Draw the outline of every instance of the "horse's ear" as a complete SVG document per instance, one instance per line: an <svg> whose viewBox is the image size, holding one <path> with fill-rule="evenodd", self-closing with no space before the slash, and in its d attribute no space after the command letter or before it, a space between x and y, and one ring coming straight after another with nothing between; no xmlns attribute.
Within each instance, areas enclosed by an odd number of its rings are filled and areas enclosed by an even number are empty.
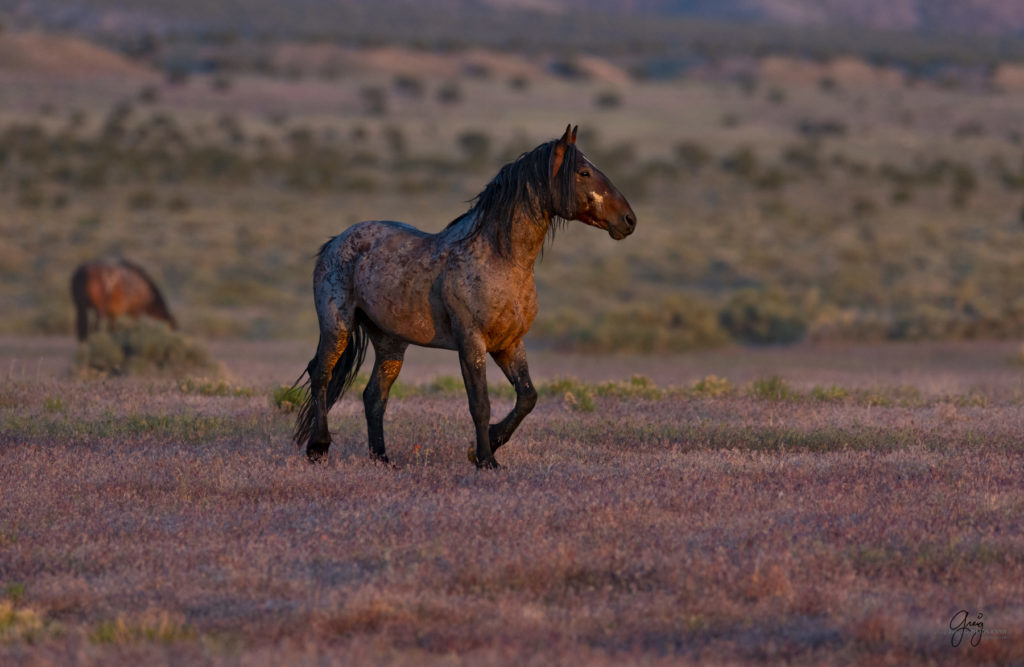
<svg viewBox="0 0 1024 667"><path fill-rule="evenodd" d="M571 125L567 125L566 131L563 135L555 144L552 155L551 163L551 175L552 179L556 178L564 159L566 149L570 143L574 143L575 138L575 134L571 132Z"/></svg>
<svg viewBox="0 0 1024 667"><path fill-rule="evenodd" d="M574 126L572 129L569 143L575 144L577 136L578 126Z"/></svg>

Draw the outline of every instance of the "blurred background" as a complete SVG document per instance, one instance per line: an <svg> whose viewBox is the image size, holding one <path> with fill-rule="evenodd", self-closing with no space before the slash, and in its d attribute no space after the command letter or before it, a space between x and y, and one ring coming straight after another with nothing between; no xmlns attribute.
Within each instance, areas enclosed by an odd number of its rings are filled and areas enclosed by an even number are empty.
<svg viewBox="0 0 1024 667"><path fill-rule="evenodd" d="M584 225L569 225L536 267L541 313L528 339L534 347L596 351L664 352L726 344L1022 337L1024 318L1024 4L1016 0L378 0L234 0L0 0L0 335L73 335L68 279L79 262L120 255L145 267L161 286L184 332L207 338L316 340L311 293L312 258L322 241L362 219L398 219L435 232L460 213L505 162L579 123L579 147L621 187L639 216L638 232L620 244Z"/></svg>

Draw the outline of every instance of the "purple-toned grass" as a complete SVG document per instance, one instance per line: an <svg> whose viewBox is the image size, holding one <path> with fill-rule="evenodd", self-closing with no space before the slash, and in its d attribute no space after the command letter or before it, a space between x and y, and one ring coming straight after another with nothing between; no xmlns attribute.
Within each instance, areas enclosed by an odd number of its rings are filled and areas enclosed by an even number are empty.
<svg viewBox="0 0 1024 667"><path fill-rule="evenodd" d="M1011 662L1024 657L1024 491L1024 407L1012 402L984 406L947 398L885 406L856 401L770 400L753 396L636 398L594 394L595 410L581 412L559 395L547 395L499 457L504 470L480 473L465 458L472 430L464 396L430 393L393 400L385 425L394 469L368 462L361 403L349 396L330 414L335 440L329 464L312 468L288 441L293 416L272 407L269 390L255 395L201 395L164 380L63 380L45 378L8 380L0 393L0 482L0 597L23 616L5 626L0 605L0 663L410 664L709 663L788 661L807 663L956 663L972 659ZM983 613L989 633L977 647L950 645L950 617L961 608ZM509 409L510 399L498 398L493 413Z"/></svg>

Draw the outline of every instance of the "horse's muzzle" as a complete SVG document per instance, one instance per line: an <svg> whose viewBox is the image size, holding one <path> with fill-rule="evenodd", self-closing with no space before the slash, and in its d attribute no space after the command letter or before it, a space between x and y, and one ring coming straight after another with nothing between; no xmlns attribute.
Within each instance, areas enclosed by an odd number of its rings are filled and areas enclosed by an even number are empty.
<svg viewBox="0 0 1024 667"><path fill-rule="evenodd" d="M608 231L613 240L621 240L633 233L637 223L635 215L630 211L622 216L616 223L608 225Z"/></svg>

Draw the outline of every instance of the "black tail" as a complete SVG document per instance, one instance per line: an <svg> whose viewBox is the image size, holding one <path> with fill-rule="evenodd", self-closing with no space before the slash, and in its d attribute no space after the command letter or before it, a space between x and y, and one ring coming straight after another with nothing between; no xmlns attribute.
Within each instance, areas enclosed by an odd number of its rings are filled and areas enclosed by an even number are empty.
<svg viewBox="0 0 1024 667"><path fill-rule="evenodd" d="M352 383L364 361L369 340L363 324L357 315L355 326L350 330L346 348L334 367L327 389L324 410L328 411L337 402ZM293 439L296 445L300 446L308 441L313 434L316 424L316 395L312 391L298 411ZM306 374L312 376L319 354L319 348L318 353L308 364ZM303 387L310 384L308 379Z"/></svg>

